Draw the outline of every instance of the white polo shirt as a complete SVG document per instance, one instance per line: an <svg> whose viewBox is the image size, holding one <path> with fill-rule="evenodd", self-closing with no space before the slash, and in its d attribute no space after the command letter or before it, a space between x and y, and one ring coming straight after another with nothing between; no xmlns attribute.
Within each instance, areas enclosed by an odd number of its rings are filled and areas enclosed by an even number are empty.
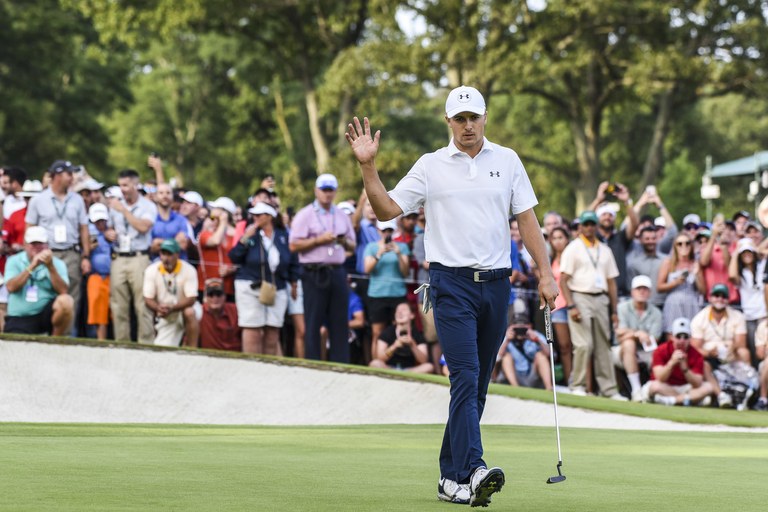
<svg viewBox="0 0 768 512"><path fill-rule="evenodd" d="M515 151L490 142L484 138L482 150L473 158L458 149L452 138L448 146L422 156L389 195L404 212L419 210L422 205L425 209L426 225L424 239L426 260L452 267L470 267L480 269L507 268L511 267L510 250L509 215L521 213L537 205L537 200L523 165Z"/></svg>

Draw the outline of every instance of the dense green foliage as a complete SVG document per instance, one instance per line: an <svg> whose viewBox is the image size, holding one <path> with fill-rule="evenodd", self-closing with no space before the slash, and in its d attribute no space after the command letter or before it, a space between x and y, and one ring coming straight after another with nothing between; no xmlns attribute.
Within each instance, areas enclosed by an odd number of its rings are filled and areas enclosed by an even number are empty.
<svg viewBox="0 0 768 512"><path fill-rule="evenodd" d="M658 1L615 2L610 0L500 1L377 0L270 2L99 0L0 0L0 18L6 22L0 33L0 164L19 164L37 174L55 159L65 157L86 165L95 177L113 182L116 171L129 166L143 171L147 152L157 151L165 158L167 174L210 197L226 193L241 202L267 172L275 173L284 204L298 206L309 198L314 175L329 169L340 176L343 198L356 197L362 184L342 134L352 115L367 115L384 136L378 163L386 185L393 185L419 155L445 143L448 133L441 118L446 89L466 82L484 91L489 103L488 138L517 149L533 178L544 210L555 208L569 215L591 200L596 183L604 179L625 181L634 192L656 182L676 216L705 209L698 190L707 154L718 164L766 148L764 84L768 28L762 3L754 0ZM748 206L744 180L723 180L724 199L714 206L727 212Z"/></svg>

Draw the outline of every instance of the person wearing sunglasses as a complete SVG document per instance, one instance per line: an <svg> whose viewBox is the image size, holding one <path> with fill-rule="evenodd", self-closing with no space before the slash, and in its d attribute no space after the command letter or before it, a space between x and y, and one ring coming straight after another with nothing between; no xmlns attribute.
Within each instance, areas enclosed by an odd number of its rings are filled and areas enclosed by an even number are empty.
<svg viewBox="0 0 768 512"><path fill-rule="evenodd" d="M203 311L200 323L200 348L238 352L242 351L241 329L238 325L237 307L235 303L227 302L223 278L209 278L204 283L204 292Z"/></svg>
<svg viewBox="0 0 768 512"><path fill-rule="evenodd" d="M672 323L672 334L670 339L661 345L653 352L651 379L642 387L643 400L665 405L707 405L711 399L709 397L714 391L712 384L704 379L704 358L691 344L691 323L686 317L678 317Z"/></svg>
<svg viewBox="0 0 768 512"><path fill-rule="evenodd" d="M672 251L669 256L663 260L659 269L656 288L658 292L667 294L662 311L664 333L670 333L674 319L681 317L692 319L698 312L701 306L701 296L704 291L704 283L698 262L696 261L691 238L685 233L679 233L675 239Z"/></svg>

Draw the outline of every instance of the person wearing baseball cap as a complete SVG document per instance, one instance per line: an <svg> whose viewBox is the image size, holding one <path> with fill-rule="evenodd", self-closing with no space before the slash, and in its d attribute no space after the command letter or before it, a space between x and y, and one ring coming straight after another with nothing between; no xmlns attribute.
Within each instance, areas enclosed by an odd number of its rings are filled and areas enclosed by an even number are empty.
<svg viewBox="0 0 768 512"><path fill-rule="evenodd" d="M357 239L350 216L334 204L338 189L338 180L333 174L323 173L316 178L314 192L315 200L297 212L292 222L289 238L290 250L298 255L298 260L302 268L301 278L305 320L305 355L307 359L321 359L320 345L321 341L320 329L324 325L328 326L330 346L328 356L331 361L347 363L350 359L348 336L348 310L349 292L344 264L348 253L355 252Z"/></svg>
<svg viewBox="0 0 768 512"><path fill-rule="evenodd" d="M503 487L505 479L502 468L488 468L484 460L479 423L493 366L506 329L507 305L510 293L511 250L508 219L510 212L517 218L523 241L540 272L539 289L540 305L554 309L558 289L552 273L543 236L534 211L537 200L524 166L513 150L491 142L484 136L488 114L483 94L474 87L462 85L450 91L446 98L444 118L452 135L447 146L422 156L392 190L387 193L375 164L382 132L372 130L368 118L353 117L345 136L360 167L367 196L379 220L387 220L424 207L426 222L424 241L431 283L440 283L440 294L426 292L434 300L434 318L451 376L449 416L441 449L438 494L439 500L487 507L493 494ZM464 297L460 302L448 297Z"/></svg>
<svg viewBox="0 0 768 512"><path fill-rule="evenodd" d="M110 295L110 277L112 257L112 243L106 238L105 234L108 228L109 216L108 207L102 203L94 203L89 208L91 255L92 272L86 280L88 305L87 324L89 328L96 330L96 338L100 340L106 340L108 331Z"/></svg>
<svg viewBox="0 0 768 512"><path fill-rule="evenodd" d="M69 335L74 315L74 302L72 296L68 294L69 279L65 262L54 255L48 245L49 237L47 230L40 226L31 226L26 229L24 237L24 247L22 251L13 255L7 260L5 270L5 283L9 292L8 307L4 332L22 334L51 334L55 336Z"/></svg>
<svg viewBox="0 0 768 512"><path fill-rule="evenodd" d="M200 348L206 349L242 352L241 329L238 324L237 307L235 303L226 301L224 282L221 278L210 278L204 281L203 313L200 322Z"/></svg>
<svg viewBox="0 0 768 512"><path fill-rule="evenodd" d="M662 344L654 351L651 366L651 378L642 388L643 401L650 401L665 405L708 405L711 396L715 391L713 385L704 378L704 360L702 356L691 344L690 340L692 331L690 321L684 317L679 317L672 322L671 333L671 338Z"/></svg>
<svg viewBox="0 0 768 512"><path fill-rule="evenodd" d="M642 402L642 384L640 378L640 363L650 368L653 353L662 335L662 312L650 302L650 298L653 285L651 278L645 275L636 275L631 282L631 300L622 302L618 307L618 313L619 323L615 333L619 343L612 349L615 365L625 371L630 385L631 399L635 402Z"/></svg>

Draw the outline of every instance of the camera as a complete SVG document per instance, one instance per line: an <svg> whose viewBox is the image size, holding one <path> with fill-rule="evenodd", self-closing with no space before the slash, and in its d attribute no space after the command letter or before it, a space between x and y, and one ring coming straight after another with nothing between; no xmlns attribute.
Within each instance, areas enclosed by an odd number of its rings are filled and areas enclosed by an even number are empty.
<svg viewBox="0 0 768 512"><path fill-rule="evenodd" d="M392 236L391 234L387 234L385 237L384 242L386 244L388 244L392 242Z"/></svg>
<svg viewBox="0 0 768 512"><path fill-rule="evenodd" d="M614 195L622 189L618 183L610 183L605 190L605 200L612 201L616 199L616 195Z"/></svg>
<svg viewBox="0 0 768 512"><path fill-rule="evenodd" d="M524 338L527 334L528 328L523 326L524 327L515 327L513 328L514 336L517 338Z"/></svg>

